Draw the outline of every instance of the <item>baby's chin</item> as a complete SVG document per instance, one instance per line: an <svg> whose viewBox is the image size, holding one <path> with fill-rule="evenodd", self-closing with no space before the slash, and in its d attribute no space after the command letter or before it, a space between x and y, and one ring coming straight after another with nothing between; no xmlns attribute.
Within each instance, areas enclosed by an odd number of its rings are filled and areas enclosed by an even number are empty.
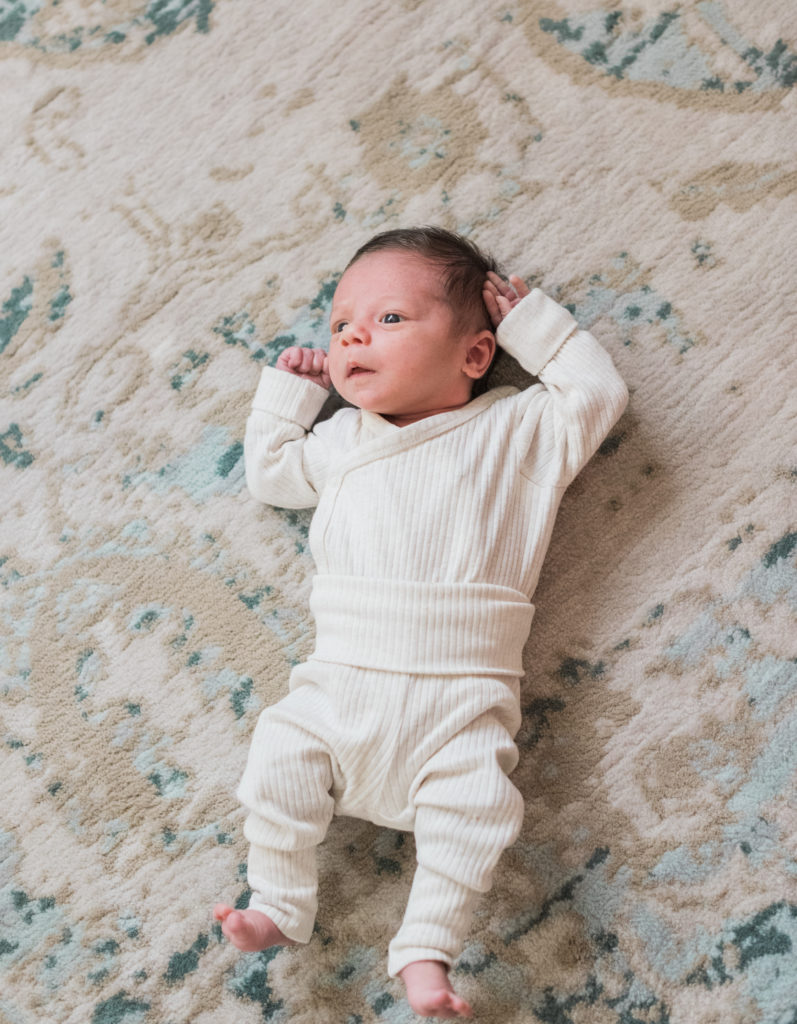
<svg viewBox="0 0 797 1024"><path fill-rule="evenodd" d="M447 410L438 408L426 409L422 400L415 404L405 398L404 401L391 401L390 396L369 393L366 385L352 387L349 380L340 381L338 386L333 378L332 382L341 397L350 405L363 411L378 415L396 425L403 426Z"/></svg>
<svg viewBox="0 0 797 1024"><path fill-rule="evenodd" d="M368 395L363 388L350 387L346 382L341 382L339 386L332 382L340 396L349 404L361 410L388 417L399 413L400 409L394 407L393 403L380 398L376 395Z"/></svg>

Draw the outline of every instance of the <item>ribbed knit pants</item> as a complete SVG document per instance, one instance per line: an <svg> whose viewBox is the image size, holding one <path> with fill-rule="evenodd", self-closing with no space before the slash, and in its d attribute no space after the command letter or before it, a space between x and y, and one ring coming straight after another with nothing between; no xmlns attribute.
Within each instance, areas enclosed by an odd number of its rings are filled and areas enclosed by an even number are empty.
<svg viewBox="0 0 797 1024"><path fill-rule="evenodd" d="M411 962L432 958L450 965L461 949L477 894L488 890L500 853L517 838L523 815L523 798L507 777L518 760L513 738L519 726L518 680L509 678L410 675L370 670L311 660L293 670L288 696L260 714L238 796L249 812L243 829L250 844L248 875L253 894L249 905L268 915L287 937L299 942L309 942L317 908L316 846L323 840L333 814L349 815L415 833L418 864L402 926L390 944L388 970L393 977Z"/></svg>

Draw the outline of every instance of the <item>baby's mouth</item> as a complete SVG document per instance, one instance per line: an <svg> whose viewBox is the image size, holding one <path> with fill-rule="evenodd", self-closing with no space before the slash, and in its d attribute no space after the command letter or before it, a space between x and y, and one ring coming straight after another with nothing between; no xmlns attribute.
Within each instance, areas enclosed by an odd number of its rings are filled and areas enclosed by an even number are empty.
<svg viewBox="0 0 797 1024"><path fill-rule="evenodd" d="M374 371L368 368L356 365L349 366L347 376L350 377L373 373Z"/></svg>

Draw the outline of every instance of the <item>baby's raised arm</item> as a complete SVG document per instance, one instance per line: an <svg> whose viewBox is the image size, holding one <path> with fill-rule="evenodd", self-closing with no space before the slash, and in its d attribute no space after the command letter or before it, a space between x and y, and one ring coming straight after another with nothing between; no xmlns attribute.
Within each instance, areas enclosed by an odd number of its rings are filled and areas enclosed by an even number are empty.
<svg viewBox="0 0 797 1024"><path fill-rule="evenodd" d="M247 423L244 447L247 486L253 497L265 503L285 508L303 508L316 506L325 477L328 461L328 447L313 432L313 426L326 399L330 383L327 353L321 349L294 347L286 348L279 356L276 365L263 367ZM319 386L307 387L307 382Z"/></svg>
<svg viewBox="0 0 797 1024"><path fill-rule="evenodd" d="M519 446L525 449L524 472L531 481L546 486L565 487L593 455L625 408L628 398L628 391L609 354L587 330L582 329L572 314L537 288L530 292L519 278L511 277L509 285L491 274L484 291L484 301L496 327L498 344L541 382L524 390L525 412L515 434Z"/></svg>
<svg viewBox="0 0 797 1024"><path fill-rule="evenodd" d="M328 367L328 355L324 350L316 348L293 346L286 349L280 354L276 363L276 368L290 373L303 379L308 380L328 390L331 382Z"/></svg>

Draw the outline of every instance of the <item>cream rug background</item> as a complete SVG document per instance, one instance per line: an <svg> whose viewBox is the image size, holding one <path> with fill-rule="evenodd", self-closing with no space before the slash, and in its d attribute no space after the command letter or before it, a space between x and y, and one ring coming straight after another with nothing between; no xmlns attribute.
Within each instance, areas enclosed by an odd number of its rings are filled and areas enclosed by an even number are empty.
<svg viewBox="0 0 797 1024"><path fill-rule="evenodd" d="M0 1019L9 1023L198 1024L269 1021L400 1024L413 1018L384 962L413 874L412 838L338 818L320 855L322 899L316 934L308 948L240 957L222 941L209 916L215 898L243 899L245 847L234 793L258 711L284 692L290 666L310 652L308 516L260 507L245 492L240 442L260 367L291 342L322 344L333 283L356 246L382 227L435 222L470 234L514 270L570 306L611 351L632 392L628 413L567 495L555 530L528 649L518 782L528 802L525 828L481 905L455 978L485 1024L794 1024L797 1019L797 871L795 867L797 493L794 248L797 196L797 12L790 0L604 3L599 0L504 0L465 5L429 0L289 4L264 0L0 0L0 364L1 610Z"/></svg>

